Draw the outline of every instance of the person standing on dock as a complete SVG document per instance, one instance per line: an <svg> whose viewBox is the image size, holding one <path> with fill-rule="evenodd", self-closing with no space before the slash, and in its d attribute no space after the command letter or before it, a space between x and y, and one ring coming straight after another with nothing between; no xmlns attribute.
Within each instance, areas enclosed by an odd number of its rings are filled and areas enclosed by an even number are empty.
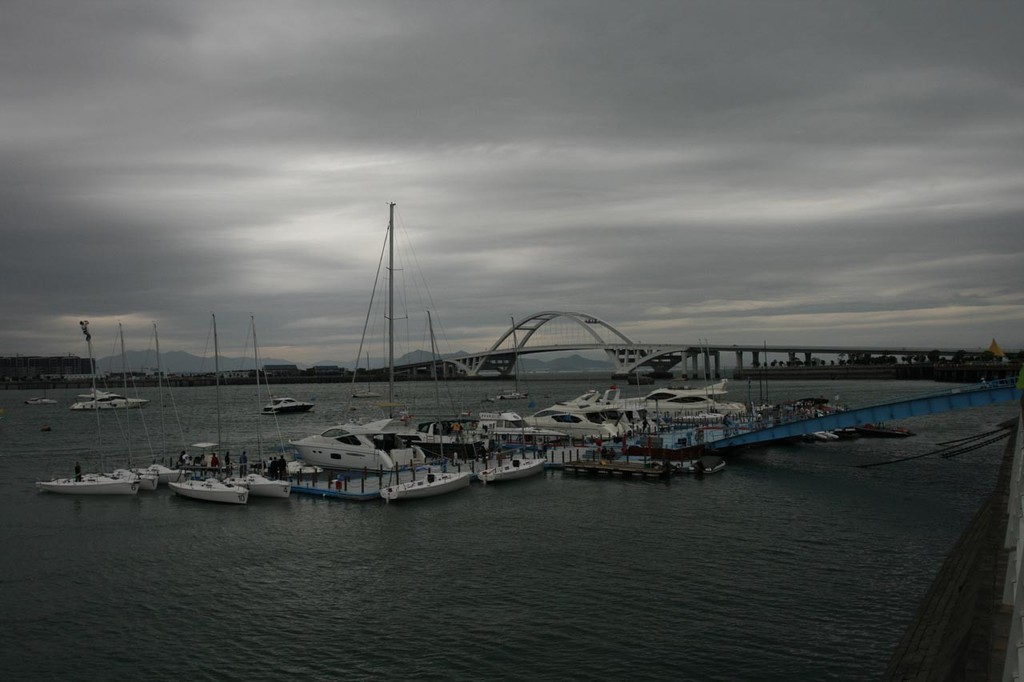
<svg viewBox="0 0 1024 682"><path fill-rule="evenodd" d="M231 476L232 472L231 470L230 451L226 451L224 460L223 465L226 475Z"/></svg>
<svg viewBox="0 0 1024 682"><path fill-rule="evenodd" d="M215 473L219 471L220 466L220 462L216 452L213 452L211 456L210 463L211 468Z"/></svg>

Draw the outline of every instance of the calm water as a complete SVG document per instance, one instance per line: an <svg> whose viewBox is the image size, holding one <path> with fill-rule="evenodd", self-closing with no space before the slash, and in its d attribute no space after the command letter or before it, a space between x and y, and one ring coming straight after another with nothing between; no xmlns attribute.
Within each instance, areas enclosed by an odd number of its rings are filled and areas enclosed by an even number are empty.
<svg viewBox="0 0 1024 682"><path fill-rule="evenodd" d="M906 421L920 435L906 440L861 440L767 448L732 457L722 475L664 483L578 478L556 472L515 483L479 486L445 497L402 504L332 502L320 499L254 500L245 507L223 507L175 497L165 489L132 497L84 498L38 493L33 481L69 475L77 459L87 471L98 467L95 415L69 412L75 391L49 393L60 406L24 406L25 392L0 390L0 542L0 612L6 625L0 643L0 671L5 679L381 679L870 679L877 678L937 569L993 483L1004 442L948 460L934 456L867 470L854 465L937 449L937 443L990 430L1016 413L1012 403ZM108 466L125 463L127 433L136 464L171 456L185 443L216 439L217 411L213 388L164 390L163 425L156 388L139 392L155 402L126 425L103 413L101 438ZM255 389L232 387L221 390L221 438L236 458L243 446L255 451L257 425L268 445L315 432L345 416L348 386L285 386L277 393L318 402L314 413L257 418ZM823 394L854 406L944 389L930 382L779 383L769 388L772 401ZM604 376L529 382L536 409L609 383ZM449 383L441 401L476 411L480 397L504 388L495 383ZM419 415L430 416L435 389L430 383L399 387ZM747 386L736 383L730 399L747 400ZM526 402L499 406L529 413Z"/></svg>

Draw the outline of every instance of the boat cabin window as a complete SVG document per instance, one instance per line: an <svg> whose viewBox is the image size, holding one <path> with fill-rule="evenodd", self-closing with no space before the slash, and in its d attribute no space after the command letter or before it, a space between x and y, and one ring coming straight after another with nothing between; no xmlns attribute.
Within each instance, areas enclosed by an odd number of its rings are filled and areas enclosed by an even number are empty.
<svg viewBox="0 0 1024 682"><path fill-rule="evenodd" d="M336 438L337 441L344 444L356 446L361 445L359 439L355 436L351 434L346 434Z"/></svg>

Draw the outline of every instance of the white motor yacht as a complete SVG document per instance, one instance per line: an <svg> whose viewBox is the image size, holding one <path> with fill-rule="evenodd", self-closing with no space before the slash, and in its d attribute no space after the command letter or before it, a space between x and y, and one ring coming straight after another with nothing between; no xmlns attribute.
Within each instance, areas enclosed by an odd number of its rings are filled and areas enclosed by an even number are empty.
<svg viewBox="0 0 1024 682"><path fill-rule="evenodd" d="M316 404L309 402L299 401L289 397L281 397L279 398L273 398L271 402L266 405L262 408L262 414L281 414L307 412L313 409Z"/></svg>
<svg viewBox="0 0 1024 682"><path fill-rule="evenodd" d="M364 424L344 424L331 427L320 433L289 442L298 452L298 456L307 465L333 469L375 470L380 469L390 470L397 466L408 466L425 462L424 452L413 443L415 433L399 421L384 419Z"/></svg>
<svg viewBox="0 0 1024 682"><path fill-rule="evenodd" d="M724 416L734 416L746 413L746 406L742 403L726 401L719 399L725 392L726 381L724 380L715 384L697 388L661 388L648 393L643 399L646 408L649 413L677 420L706 420L711 415L719 415L719 420Z"/></svg>
<svg viewBox="0 0 1024 682"><path fill-rule="evenodd" d="M148 404L149 400L138 398L128 398L118 394L96 390L87 394L78 395L79 400L71 405L70 410L91 410L141 408Z"/></svg>
<svg viewBox="0 0 1024 682"><path fill-rule="evenodd" d="M529 425L561 431L573 437L612 438L628 431L632 423L643 420L647 415L642 402L622 399L618 388L614 386L603 392L592 390L572 400L560 402L523 419Z"/></svg>

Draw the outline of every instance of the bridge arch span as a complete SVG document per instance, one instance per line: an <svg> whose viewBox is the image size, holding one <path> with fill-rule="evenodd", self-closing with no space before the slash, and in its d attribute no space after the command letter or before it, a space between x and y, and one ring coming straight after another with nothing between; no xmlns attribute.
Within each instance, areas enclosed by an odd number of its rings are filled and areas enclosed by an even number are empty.
<svg viewBox="0 0 1024 682"><path fill-rule="evenodd" d="M605 329L619 340L614 343L634 344L629 338L609 323L595 316L584 313L565 311L543 311L532 315L513 324L490 348L488 352L497 351L511 336L516 335L517 349L523 349L529 340L536 331L552 320L563 318L575 323L585 330L594 340L598 344L606 344L610 343L594 327Z"/></svg>

